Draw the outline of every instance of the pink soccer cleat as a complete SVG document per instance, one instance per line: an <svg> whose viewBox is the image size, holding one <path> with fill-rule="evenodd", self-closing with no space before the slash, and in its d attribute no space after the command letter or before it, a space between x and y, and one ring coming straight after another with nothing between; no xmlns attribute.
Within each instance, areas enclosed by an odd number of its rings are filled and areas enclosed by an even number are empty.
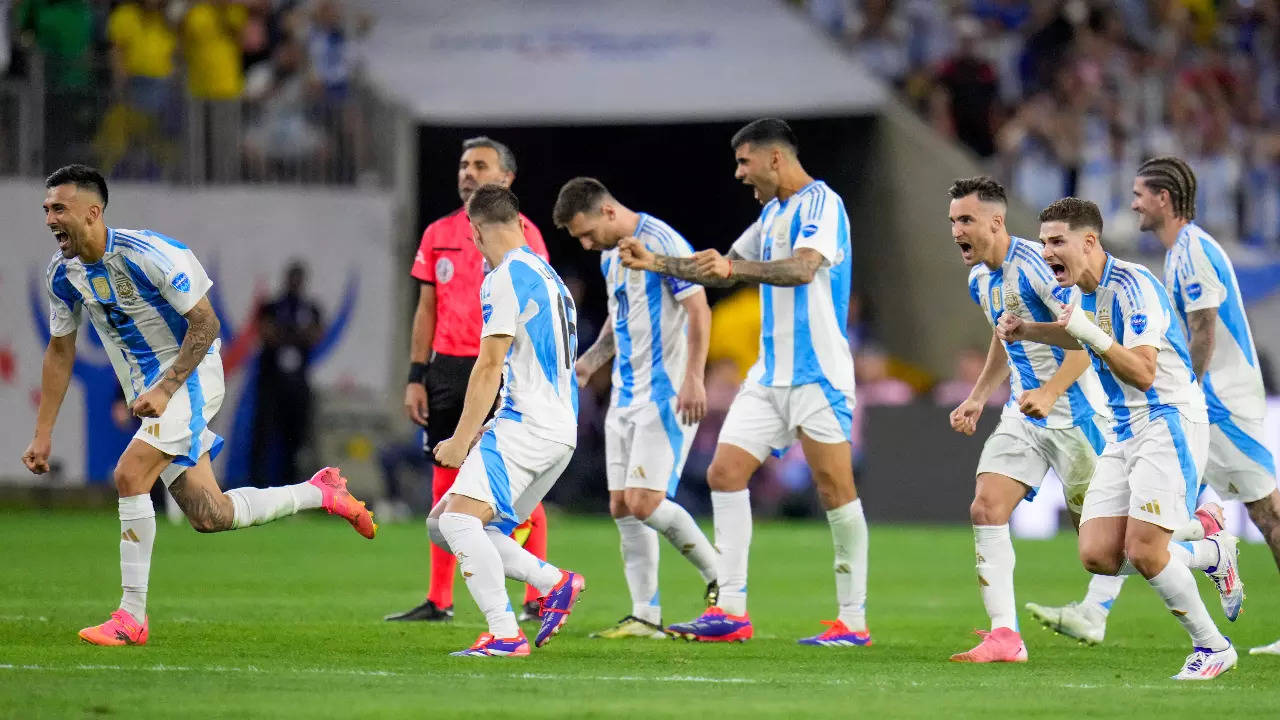
<svg viewBox="0 0 1280 720"><path fill-rule="evenodd" d="M378 527L374 522L372 513L366 508L365 503L356 499L346 488L347 479L341 476L339 468L325 467L312 476L309 483L319 488L322 493L322 506L329 514L340 515L348 521L357 532L366 538L373 539Z"/></svg>
<svg viewBox="0 0 1280 720"><path fill-rule="evenodd" d="M131 614L123 609L116 609L107 621L99 625L85 628L79 631L79 637L84 641L91 644L103 646L145 645L149 637L148 619L144 618L140 625Z"/></svg>
<svg viewBox="0 0 1280 720"><path fill-rule="evenodd" d="M836 647L862 647L871 646L873 642L869 630L865 629L856 632L849 629L840 619L832 621L820 621L823 625L827 626L827 630L817 635L800 639L796 642L802 645Z"/></svg>
<svg viewBox="0 0 1280 720"><path fill-rule="evenodd" d="M524 657L530 654L529 642L523 632L519 631L515 637L502 639L487 632L481 634L473 645L466 649L450 653L451 656L468 657Z"/></svg>
<svg viewBox="0 0 1280 720"><path fill-rule="evenodd" d="M1002 627L990 631L974 630L983 639L977 646L966 652L955 654L949 659L953 662L980 663L1005 662L1027 662L1028 654L1019 632Z"/></svg>

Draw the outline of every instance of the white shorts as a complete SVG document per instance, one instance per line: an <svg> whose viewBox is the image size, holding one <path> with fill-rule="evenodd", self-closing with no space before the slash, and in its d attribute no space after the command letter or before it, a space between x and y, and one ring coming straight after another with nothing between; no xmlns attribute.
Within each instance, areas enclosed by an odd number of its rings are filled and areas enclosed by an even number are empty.
<svg viewBox="0 0 1280 720"><path fill-rule="evenodd" d="M188 378L183 387L171 397L163 414L158 418L145 418L133 437L154 447L164 453L174 457L173 462L162 471L160 477L167 487L185 471L196 464L202 455L208 453L212 461L222 449L223 439L207 427L220 408L225 393L223 368L220 356L217 352L207 355Z"/></svg>
<svg viewBox="0 0 1280 720"><path fill-rule="evenodd" d="M1102 517L1131 517L1174 531L1189 522L1207 461L1210 431L1207 423L1190 421L1178 413L1171 413L1149 421L1126 440L1110 443L1099 460L1085 499L1081 522Z"/></svg>
<svg viewBox="0 0 1280 720"><path fill-rule="evenodd" d="M627 488L637 488L660 491L673 498L698 425L685 426L680 423L676 413L676 398L663 403L647 403L621 408L611 406L605 418L605 446L607 482L609 491L621 491Z"/></svg>
<svg viewBox="0 0 1280 720"><path fill-rule="evenodd" d="M855 404L854 393L838 390L826 383L813 383L788 387L772 387L748 380L742 387L730 406L717 442L738 446L762 462L771 452L779 456L796 441L799 429L816 442L831 444L851 442L852 412Z"/></svg>
<svg viewBox="0 0 1280 720"><path fill-rule="evenodd" d="M490 524L508 535L525 520L554 484L568 464L575 448L534 435L519 421L498 418L483 433L480 440L467 455L448 494L456 494L488 503L493 510L494 517Z"/></svg>
<svg viewBox="0 0 1280 720"><path fill-rule="evenodd" d="M1030 488L1026 499L1032 499L1041 485L1049 468L1053 469L1061 479L1068 510L1079 515L1099 456L1105 447L1105 441L1098 427L1092 425L1057 429L1041 427L1025 419L1002 417L999 424L984 445L975 474L992 473L1007 476Z"/></svg>
<svg viewBox="0 0 1280 720"><path fill-rule="evenodd" d="M1278 488L1274 458L1260 439L1263 435L1263 421L1232 417L1226 420L1211 424L1208 460L1204 480L1224 499L1248 503L1264 498Z"/></svg>

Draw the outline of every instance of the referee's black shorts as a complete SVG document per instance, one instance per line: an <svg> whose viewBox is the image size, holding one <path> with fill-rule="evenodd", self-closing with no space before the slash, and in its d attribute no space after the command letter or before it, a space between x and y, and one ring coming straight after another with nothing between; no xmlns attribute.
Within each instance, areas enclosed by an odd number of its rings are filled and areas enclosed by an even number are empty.
<svg viewBox="0 0 1280 720"><path fill-rule="evenodd" d="M425 385L428 396L428 414L426 431L423 442L423 450L430 455L436 444L452 436L460 419L470 374L476 357L435 354L428 365Z"/></svg>

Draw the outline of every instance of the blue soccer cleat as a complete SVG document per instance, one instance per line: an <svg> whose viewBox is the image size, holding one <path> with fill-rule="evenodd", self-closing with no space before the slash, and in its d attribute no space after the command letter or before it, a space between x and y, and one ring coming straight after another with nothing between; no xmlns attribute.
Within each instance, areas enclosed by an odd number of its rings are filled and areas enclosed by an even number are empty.
<svg viewBox="0 0 1280 720"><path fill-rule="evenodd" d="M851 631L842 621L838 620L820 622L828 628L822 633L814 636L798 639L798 643L803 645L818 646L869 646L873 644L869 631L865 629L857 632Z"/></svg>
<svg viewBox="0 0 1280 720"><path fill-rule="evenodd" d="M683 639L704 642L744 642L753 636L753 629L749 616L745 613L740 616L726 614L720 607L712 606L701 616L687 623L679 623L668 626L668 631Z"/></svg>
<svg viewBox="0 0 1280 720"><path fill-rule="evenodd" d="M450 653L451 656L468 657L521 657L530 655L530 647L526 637L521 630L514 638L497 638L487 632L481 634L473 645L466 649Z"/></svg>
<svg viewBox="0 0 1280 720"><path fill-rule="evenodd" d="M581 592L585 591L585 581L581 575L570 571L561 570L562 578L541 601L541 626L535 640L535 646L541 648L556 634L563 628Z"/></svg>

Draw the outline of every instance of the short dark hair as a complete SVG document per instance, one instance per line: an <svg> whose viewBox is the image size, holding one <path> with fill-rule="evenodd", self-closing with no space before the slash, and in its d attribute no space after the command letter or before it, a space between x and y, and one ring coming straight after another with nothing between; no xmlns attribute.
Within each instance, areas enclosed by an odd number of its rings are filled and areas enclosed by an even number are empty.
<svg viewBox="0 0 1280 720"><path fill-rule="evenodd" d="M65 184L74 184L78 190L91 190L99 195L105 208L108 201L108 191L106 181L99 171L91 167L80 164L72 164L60 168L49 175L45 182L46 188L50 189Z"/></svg>
<svg viewBox="0 0 1280 720"><path fill-rule="evenodd" d="M464 154L469 149L480 147L492 149L497 153L501 170L515 174L517 169L515 155L507 145L485 136L478 136L464 140L462 145Z"/></svg>
<svg viewBox="0 0 1280 720"><path fill-rule="evenodd" d="M799 147L798 139L794 132L784 120L776 118L761 118L747 124L735 133L731 140L731 148L736 151L744 144L781 144L790 148L793 152L798 153Z"/></svg>
<svg viewBox="0 0 1280 720"><path fill-rule="evenodd" d="M577 214L598 212L603 199L610 196L608 189L599 180L589 177L575 177L564 184L560 190L553 211L553 221L558 228L565 228Z"/></svg>
<svg viewBox="0 0 1280 720"><path fill-rule="evenodd" d="M1004 187L993 178L984 175L973 177L956 179L947 192L952 199L960 199L976 193L980 201L987 202L996 202L1007 205L1007 195Z"/></svg>
<svg viewBox="0 0 1280 720"><path fill-rule="evenodd" d="M1067 223L1069 229L1076 230L1085 227L1095 229L1100 235L1103 229L1103 221L1101 213L1097 205L1090 201L1074 197L1065 197L1050 204L1039 214L1039 222L1045 222L1062 221Z"/></svg>
<svg viewBox="0 0 1280 720"><path fill-rule="evenodd" d="M471 221L478 225L492 223L512 223L517 221L519 212L519 204L517 196L507 188L496 184L485 184L477 188L472 194L467 204L467 214Z"/></svg>
<svg viewBox="0 0 1280 720"><path fill-rule="evenodd" d="M1195 175L1190 166L1182 159L1171 156L1163 156L1147 160L1140 167L1137 174L1149 188L1157 192L1163 190L1169 192L1173 207L1174 216L1187 220L1194 220L1196 213L1196 198L1197 184Z"/></svg>

